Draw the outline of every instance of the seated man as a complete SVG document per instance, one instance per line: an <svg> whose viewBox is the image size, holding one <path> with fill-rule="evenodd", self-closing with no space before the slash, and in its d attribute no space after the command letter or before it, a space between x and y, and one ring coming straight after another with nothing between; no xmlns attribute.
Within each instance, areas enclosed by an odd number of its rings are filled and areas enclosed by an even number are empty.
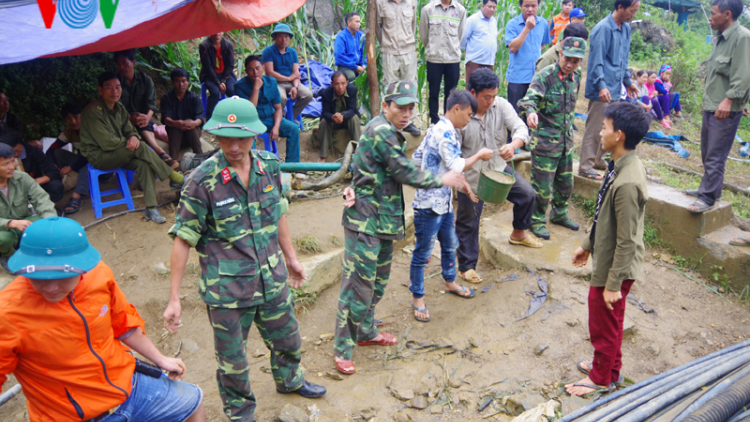
<svg viewBox="0 0 750 422"><path fill-rule="evenodd" d="M348 82L347 78L342 71L336 71L331 77L331 85L321 92L322 108L319 133L320 143L320 157L318 162L325 162L331 145L333 141L333 131L339 129L347 129L350 135L349 139L358 141L362 132L360 116L357 107L357 88Z"/></svg>
<svg viewBox="0 0 750 422"><path fill-rule="evenodd" d="M129 121L137 130L140 135L164 162L168 164L174 169L178 169L179 163L167 154L156 142L154 131L154 123L151 119L156 111L156 95L153 80L143 72L135 72L134 68L135 62L135 49L114 52L114 59L116 63L122 90L120 101L125 107L129 115Z"/></svg>
<svg viewBox="0 0 750 422"><path fill-rule="evenodd" d="M6 272L10 273L8 266L8 260L15 252L23 231L34 221L43 218L56 216L54 205L50 200L48 195L29 175L22 171L15 171L16 164L15 151L8 145L0 143L0 191L3 195L0 195L0 265Z"/></svg>
<svg viewBox="0 0 750 422"><path fill-rule="evenodd" d="M473 193L477 192L480 171L484 168L515 175L515 180L506 199L513 204L513 228L508 243L536 248L542 248L542 243L525 232L531 228L536 194L530 183L526 180L507 163L513 158L515 150L529 143L528 129L507 100L497 95L500 81L497 75L490 69L483 68L475 71L471 74L469 83L472 95L477 99L478 108L466 127L457 132L461 141L462 156L466 158L473 156L484 147L497 152L490 160L488 165L477 163L464 172ZM484 204L482 200L472 201L469 193L460 188L457 194L458 206L456 221L456 232L459 239L459 246L457 251L459 275L465 280L474 283L478 283L483 280L475 270L478 258L479 246L479 227ZM511 132L512 142L506 143L507 132Z"/></svg>
<svg viewBox="0 0 750 422"><path fill-rule="evenodd" d="M19 118L13 114L9 112L10 107L10 103L8 98L6 94L0 91L0 134L10 129L13 129L23 133L24 132L24 128Z"/></svg>
<svg viewBox="0 0 750 422"><path fill-rule="evenodd" d="M277 82L280 92L282 109L286 107L287 96L295 101L293 109L294 120L312 100L312 93L309 88L300 83L300 77L298 56L295 49L288 46L291 39L294 35L288 25L280 23L276 25L272 33L274 44L265 48L262 54L262 64L267 75L274 78Z"/></svg>
<svg viewBox="0 0 750 422"><path fill-rule="evenodd" d="M23 135L19 132L15 130L10 130L0 135L0 142L9 146L14 150L15 154L16 170L27 173L49 196L50 200L54 203L58 202L62 199L64 190L60 173L56 166L50 162L42 151L34 146L23 143Z"/></svg>
<svg viewBox="0 0 750 422"><path fill-rule="evenodd" d="M229 41L223 38L223 32L219 32L208 36L199 46L199 55L201 63L200 79L208 93L206 109L206 116L210 119L216 106L220 100L222 94L230 97L234 95L234 85L236 82L236 77L233 71L236 61L233 51L233 44Z"/></svg>
<svg viewBox="0 0 750 422"><path fill-rule="evenodd" d="M334 49L335 59L337 70L343 72L350 83L367 67L367 58L365 52L364 33L359 30L361 25L361 19L359 13L353 12L345 16L346 27L337 34L335 40Z"/></svg>
<svg viewBox="0 0 750 422"><path fill-rule="evenodd" d="M67 205L64 209L64 215L68 215L76 213L80 209L82 195L89 196L88 169L88 161L80 152L80 122L83 106L73 103L66 103L61 110L66 123L66 127L56 140L48 149L46 153L47 158L60 170L60 173L63 177L72 171L78 174L75 187ZM63 149L68 144L72 144L73 152Z"/></svg>
<svg viewBox="0 0 750 422"><path fill-rule="evenodd" d="M162 121L166 126L169 142L170 156L177 158L183 143L187 143L196 154L202 153L200 138L201 127L203 123L203 108L201 98L188 90L189 83L189 74L185 69L177 68L172 71L170 76L174 89L163 96L160 101Z"/></svg>
<svg viewBox="0 0 750 422"><path fill-rule="evenodd" d="M166 219L157 210L155 175L162 180L169 179L172 190L178 190L182 187L183 175L176 172L158 157L155 152L144 143L140 142L138 132L129 120L126 108L119 101L122 90L117 74L107 71L99 75L98 82L100 98L89 104L83 111L81 121L81 151L92 166L100 170L111 170L122 168L135 171L138 175L138 180L144 191L145 218L159 224L165 223Z"/></svg>
<svg viewBox="0 0 750 422"><path fill-rule="evenodd" d="M181 359L165 357L144 334L144 321L120 289L110 268L100 260L101 254L89 244L83 227L71 219L53 217L33 223L26 229L18 251L8 264L18 277L0 292L0 386L12 372L23 387L30 421L77 421L202 422L206 420L202 402L203 394L199 387L179 381L187 371ZM134 357L129 349L139 353L157 366L146 364Z"/></svg>
<svg viewBox="0 0 750 422"><path fill-rule="evenodd" d="M263 74L264 69L261 63L261 57L257 55L250 55L245 60L246 76L239 80L235 86L235 91L238 96L252 102L256 107L261 122L268 128L270 140L276 140L279 136L286 137L286 155L285 162L300 162L300 147L299 140L300 136L299 125L283 117L282 101L276 80L269 76Z"/></svg>

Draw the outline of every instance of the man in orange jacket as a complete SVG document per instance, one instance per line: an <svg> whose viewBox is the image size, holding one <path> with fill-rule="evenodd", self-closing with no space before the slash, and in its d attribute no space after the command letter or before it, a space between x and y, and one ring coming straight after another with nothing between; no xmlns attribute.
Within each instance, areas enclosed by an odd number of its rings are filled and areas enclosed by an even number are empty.
<svg viewBox="0 0 750 422"><path fill-rule="evenodd" d="M71 219L52 217L32 223L25 231L18 250L8 263L12 272L19 276L0 292L0 387L5 382L9 373L14 373L25 393L30 421L72 421L111 422L125 420L144 422L202 422L206 420L202 403L203 393L197 386L180 381L187 371L181 359L165 357L144 334L144 322L120 289L110 268L101 261L99 252L91 246L81 225ZM155 367L136 360L129 352L129 347L154 363Z"/></svg>

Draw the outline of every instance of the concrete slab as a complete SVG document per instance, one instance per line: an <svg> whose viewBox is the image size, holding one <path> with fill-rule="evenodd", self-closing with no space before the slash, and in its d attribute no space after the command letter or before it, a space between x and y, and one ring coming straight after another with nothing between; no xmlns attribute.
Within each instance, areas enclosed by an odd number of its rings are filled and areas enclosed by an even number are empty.
<svg viewBox="0 0 750 422"><path fill-rule="evenodd" d="M733 226L725 226L720 229L699 238L695 244L693 254L684 256L695 256L702 257L702 273L707 276L713 274L713 266L717 265L725 268L719 274L727 274L735 290L740 291L750 284L750 248L730 245L729 241L733 238L747 236L747 233Z"/></svg>
<svg viewBox="0 0 750 422"><path fill-rule="evenodd" d="M696 238L720 229L725 226L729 225L733 214L731 204L725 201L720 201L709 211L702 214L694 214L688 211L688 205L696 199L681 191L664 185L648 183L649 200L646 207L648 216L658 225L662 226L662 237L676 245L688 241L692 241Z"/></svg>
<svg viewBox="0 0 750 422"><path fill-rule="evenodd" d="M573 231L549 223L547 227L551 234L551 240L542 240L544 247L537 249L523 246L511 245L508 241L512 228L512 209L482 218L480 233L480 250L486 259L498 268L518 268L522 269L558 271L575 276L585 276L591 273L591 260L584 268L577 268L572 265L572 254L582 241L588 235L584 229Z"/></svg>
<svg viewBox="0 0 750 422"><path fill-rule="evenodd" d="M586 198L596 198L601 187L603 179L598 181L586 178L579 175L579 161L574 160L573 168L574 180L574 187L573 194ZM604 171L596 171L600 174L604 175Z"/></svg>

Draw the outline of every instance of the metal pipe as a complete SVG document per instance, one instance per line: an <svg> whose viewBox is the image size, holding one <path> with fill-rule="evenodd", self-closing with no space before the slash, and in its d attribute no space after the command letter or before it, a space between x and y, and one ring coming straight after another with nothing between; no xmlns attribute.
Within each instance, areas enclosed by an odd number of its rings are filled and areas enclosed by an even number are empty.
<svg viewBox="0 0 750 422"><path fill-rule="evenodd" d="M346 174L349 170L355 145L355 141L350 141L345 150L343 161L340 165L340 167L336 172L321 180L315 182L302 179L295 179L292 183L292 188L296 190L319 190L324 189L343 179Z"/></svg>
<svg viewBox="0 0 750 422"><path fill-rule="evenodd" d="M0 395L0 406L1 406L10 400L18 394L21 390L22 389L20 384L17 384L10 389L4 393Z"/></svg>

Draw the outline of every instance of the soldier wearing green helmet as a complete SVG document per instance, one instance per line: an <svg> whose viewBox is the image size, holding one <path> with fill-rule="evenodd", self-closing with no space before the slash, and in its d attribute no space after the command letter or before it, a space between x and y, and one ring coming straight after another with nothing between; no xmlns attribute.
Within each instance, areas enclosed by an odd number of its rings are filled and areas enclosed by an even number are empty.
<svg viewBox="0 0 750 422"><path fill-rule="evenodd" d="M407 159L403 152L405 138L400 131L407 126L415 111L417 101L417 90L414 83L405 81L395 81L386 86L382 113L367 124L352 160L353 174L352 187L346 189L346 201L342 221L345 231L345 247L340 297L338 305L334 350L337 369L344 374L351 374L356 371L351 357L355 346L382 345L394 345L398 341L391 333L379 333L374 324L374 309L382 297L389 278L393 252L393 241L404 239L404 204L402 184L428 189L445 186L460 187L465 181L463 175L450 171L439 177L427 171L423 171Z"/></svg>
<svg viewBox="0 0 750 422"><path fill-rule="evenodd" d="M195 169L185 183L175 221L169 232L174 241L171 262L171 290L169 304L163 315L166 328L171 332L177 331L181 314L180 289L190 247L195 247L200 256L201 274L198 291L208 307L208 316L214 331L215 351L218 364L217 380L226 415L233 420L254 421L255 397L250 387L249 372L245 343L251 324L255 323L270 353L272 373L278 393L297 393L307 398L321 397L326 391L324 387L305 381L300 364L301 339L289 287L300 288L306 279L304 270L296 257L285 215L288 209L288 202L282 195L281 173L278 158L273 153L251 149L256 136L266 132L266 127L260 122L256 108L250 101L235 96L219 102L204 129L215 136L221 149Z"/></svg>
<svg viewBox="0 0 750 422"><path fill-rule="evenodd" d="M585 55L586 49L586 42L583 38L569 37L562 41L559 61L555 64L545 67L535 75L525 97L518 103L519 115L525 119L533 135L530 147L532 155L531 183L536 193L531 232L536 236L543 239L550 239L551 235L546 227L546 210L551 201L550 222L576 231L580 228L568 215L568 201L573 191L573 123L575 116L575 107L581 80L581 73L578 68Z"/></svg>

